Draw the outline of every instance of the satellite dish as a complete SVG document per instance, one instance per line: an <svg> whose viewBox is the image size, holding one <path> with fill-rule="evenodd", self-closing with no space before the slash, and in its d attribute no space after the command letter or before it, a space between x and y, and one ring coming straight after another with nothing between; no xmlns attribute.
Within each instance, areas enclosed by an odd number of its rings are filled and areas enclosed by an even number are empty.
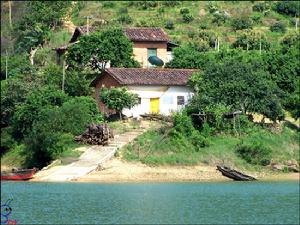
<svg viewBox="0 0 300 225"><path fill-rule="evenodd" d="M159 66L163 66L164 64L163 60L162 60L156 56L150 56L148 59L148 60L152 65Z"/></svg>

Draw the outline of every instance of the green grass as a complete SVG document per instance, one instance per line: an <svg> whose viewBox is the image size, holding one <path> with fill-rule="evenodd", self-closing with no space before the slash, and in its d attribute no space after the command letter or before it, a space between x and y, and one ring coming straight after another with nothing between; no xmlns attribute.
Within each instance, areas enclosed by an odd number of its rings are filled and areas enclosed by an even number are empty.
<svg viewBox="0 0 300 225"><path fill-rule="evenodd" d="M296 131L286 127L285 126L280 134L274 134L262 128L255 128L246 135L240 136L224 135L226 134L209 137L210 146L197 150L188 140L184 139L178 140L166 135L168 129L151 130L138 137L134 142L125 146L122 150L124 159L130 161L140 161L145 164L153 166L162 165L194 165L202 163L210 165L223 164L234 167L244 168L243 169L259 171L265 169L261 166L255 165L251 165L237 155L235 151L237 145L242 141L251 143L255 140L260 140L263 144L272 149L272 160L275 162L284 164L287 160L295 160L299 162L299 144L298 146L299 135Z"/></svg>
<svg viewBox="0 0 300 225"><path fill-rule="evenodd" d="M129 1L115 1L113 7L103 7L104 2L98 1L93 1L88 3L82 3L80 9L73 13L72 20L75 25L85 25L86 21L85 16L92 16L91 24L100 20L104 20L108 21L108 25L118 24L116 21L120 14L119 12L121 8L127 8L129 16L133 19L133 23L125 26L141 26L142 23L145 26L154 26L164 28L166 21L170 20L174 22L175 28L174 30L167 30L168 33L173 40L179 42L185 42L190 39L186 36L189 30L194 30L198 32L200 23L205 22L208 26L207 30L216 32L223 42L232 42L233 38L227 38L227 32L232 31L230 20L237 17L244 16L250 17L254 15L261 15L261 22L255 25L254 29L266 31L267 38L273 41L279 40L282 36L271 32L268 32L270 24L276 21L283 21L289 26L291 17L279 14L271 10L266 16L261 13L251 11L254 3L247 1L227 1L211 2L217 7L219 11L226 11L231 16L225 24L218 26L212 23L213 15L209 12L208 7L209 1L179 1L179 4L174 7L164 7L162 2L158 2L158 6L154 8L142 9L133 6L129 7L128 4ZM183 23L180 11L181 8L188 8L194 19L191 23ZM161 8L165 9L163 13L158 12Z"/></svg>
<svg viewBox="0 0 300 225"><path fill-rule="evenodd" d="M25 146L26 145L22 144L15 147L15 148L5 153L1 158L1 166L13 167L22 168L26 163L27 154L26 153Z"/></svg>
<svg viewBox="0 0 300 225"><path fill-rule="evenodd" d="M113 130L114 134L123 134L123 133L139 129L141 126L139 121L135 121L132 120L128 121L119 121L109 122L109 127Z"/></svg>

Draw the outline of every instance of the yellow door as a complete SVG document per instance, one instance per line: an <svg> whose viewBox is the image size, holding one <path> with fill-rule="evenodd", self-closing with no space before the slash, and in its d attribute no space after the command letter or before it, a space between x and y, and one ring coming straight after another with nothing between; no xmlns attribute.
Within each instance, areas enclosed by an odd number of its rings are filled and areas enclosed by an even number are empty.
<svg viewBox="0 0 300 225"><path fill-rule="evenodd" d="M150 98L150 113L154 114L158 114L159 112L159 98Z"/></svg>

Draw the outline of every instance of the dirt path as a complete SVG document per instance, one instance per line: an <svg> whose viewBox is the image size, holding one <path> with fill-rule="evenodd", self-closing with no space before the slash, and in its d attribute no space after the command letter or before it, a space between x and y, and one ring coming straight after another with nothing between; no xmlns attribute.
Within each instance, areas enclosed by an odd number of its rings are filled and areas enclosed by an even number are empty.
<svg viewBox="0 0 300 225"><path fill-rule="evenodd" d="M141 129L139 130L126 132L123 134L115 136L114 140L111 141L108 146L99 146L95 145L87 148L78 160L68 165L59 165L44 169L37 173L32 181L70 181L81 177L88 174L96 169L97 167L113 157L116 151L123 146L131 141L139 135L145 131Z"/></svg>

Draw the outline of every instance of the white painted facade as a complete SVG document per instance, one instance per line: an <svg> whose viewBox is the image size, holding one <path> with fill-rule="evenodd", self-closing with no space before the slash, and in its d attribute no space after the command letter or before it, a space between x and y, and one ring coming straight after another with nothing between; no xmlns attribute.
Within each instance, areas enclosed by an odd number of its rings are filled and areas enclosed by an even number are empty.
<svg viewBox="0 0 300 225"><path fill-rule="evenodd" d="M193 94L192 90L186 86L156 86L144 85L142 86L126 86L130 92L138 94L139 98L141 98L141 103L135 106L131 109L124 109L123 114L129 117L138 117L143 114L147 114L151 113L150 106L150 98L159 98L159 114L165 115L169 115L173 112L178 111L184 107L189 101L192 98ZM183 96L184 100L183 105L178 105L177 96Z"/></svg>

